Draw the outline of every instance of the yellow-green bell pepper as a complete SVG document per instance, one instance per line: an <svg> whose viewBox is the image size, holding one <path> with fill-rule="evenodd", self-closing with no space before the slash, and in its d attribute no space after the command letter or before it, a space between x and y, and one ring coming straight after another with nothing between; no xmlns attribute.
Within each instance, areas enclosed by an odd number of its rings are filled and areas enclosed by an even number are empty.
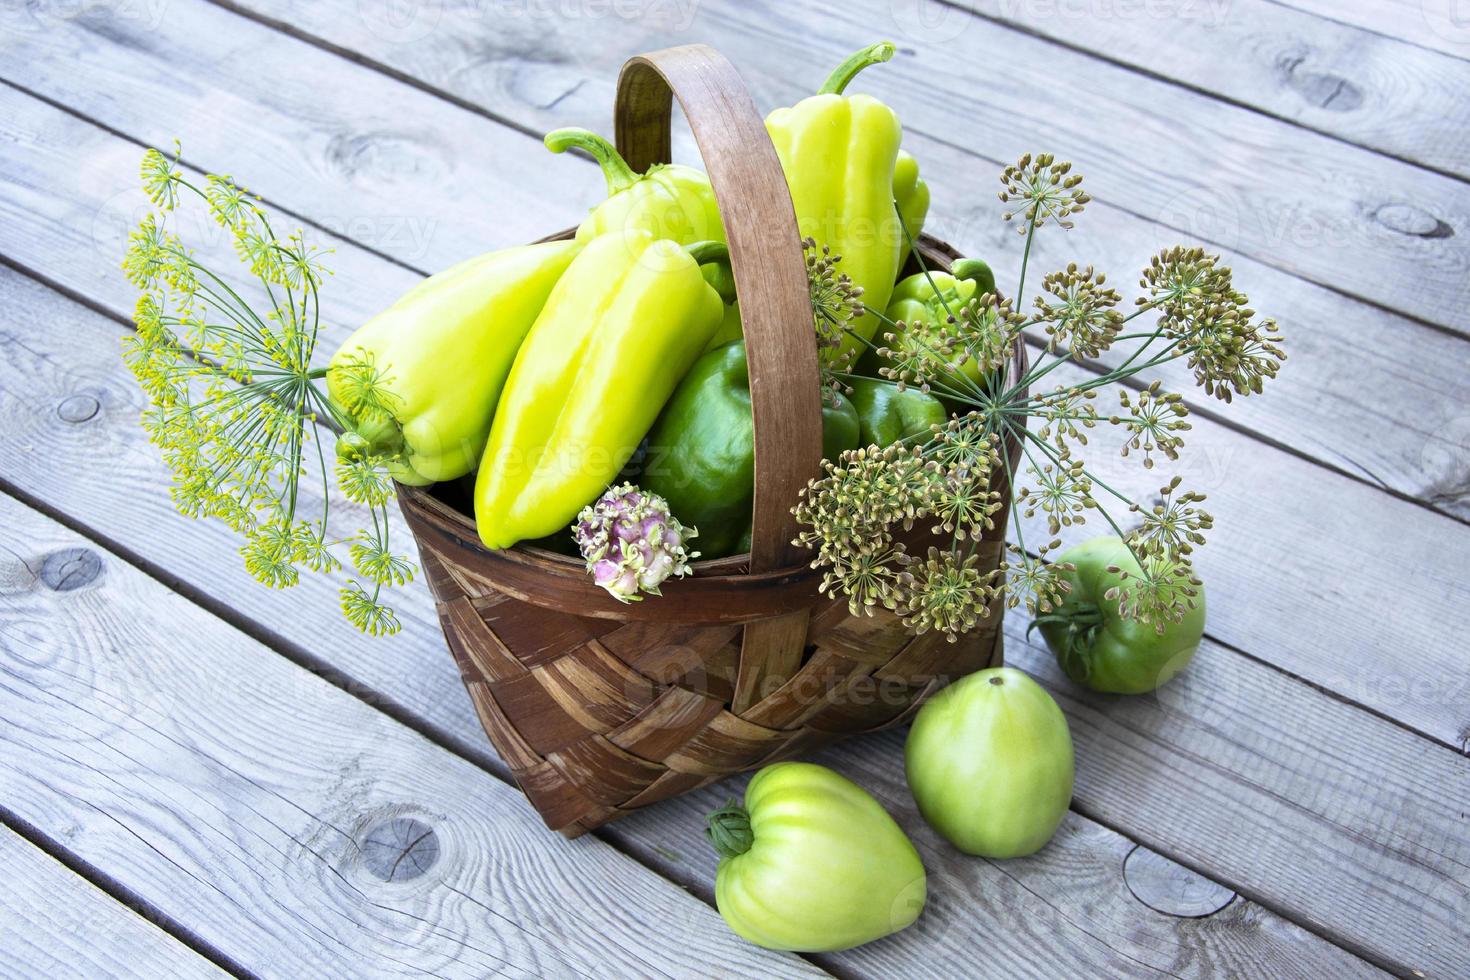
<svg viewBox="0 0 1470 980"><path fill-rule="evenodd" d="M899 269L899 260L905 236L894 205L894 179L902 128L895 111L871 96L842 94L849 81L866 66L891 59L895 46L885 41L855 53L833 72L818 94L768 114L766 126L780 160L792 198L800 234L830 248L841 260L838 270L863 289L863 302L873 309L885 309ZM849 329L864 340L872 339L880 320L868 313L850 323ZM866 345L850 336L845 337L839 352L860 352Z"/></svg>
<svg viewBox="0 0 1470 980"><path fill-rule="evenodd" d="M676 164L654 165L641 175L633 171L611 143L597 134L581 128L563 128L545 135L544 144L557 154L573 148L585 151L600 165L607 184L609 198L593 209L577 230L576 239L584 245L601 234L639 229L683 245L705 241L727 241L708 175L694 168Z"/></svg>
<svg viewBox="0 0 1470 980"><path fill-rule="evenodd" d="M340 452L366 452L389 456L388 470L399 483L419 485L454 479L473 470L486 443L496 405L518 349L555 285L581 246L563 240L509 249L480 255L424 280L349 336L331 360L326 376L330 398L343 414L348 430L339 442Z"/></svg>
<svg viewBox="0 0 1470 980"><path fill-rule="evenodd" d="M911 245L917 241L922 230L930 207L931 197L928 185L921 177L919 165L916 159L906 151L900 150L895 162L893 196L903 223L903 235L897 269L902 270L911 252Z"/></svg>
<svg viewBox="0 0 1470 980"><path fill-rule="evenodd" d="M874 376L884 361L876 355L876 347L893 347L884 337L890 333L898 337L911 331L933 331L944 325L951 314L956 313L971 299L995 290L995 278L988 264L978 259L958 259L953 262L950 271L931 270L910 275L896 285L885 312L886 318L902 327L885 327L874 340L875 348L868 351L860 362L859 371ZM977 385L984 385L980 370L973 358L963 358L952 370Z"/></svg>
<svg viewBox="0 0 1470 980"><path fill-rule="evenodd" d="M731 268L727 262L711 262L700 267L705 278L720 294L726 305L721 324L707 345L706 352L743 338L743 326Z"/></svg>
<svg viewBox="0 0 1470 980"><path fill-rule="evenodd" d="M639 444L681 378L705 348L724 316L724 300L700 273L700 260L716 260L727 254L719 242L682 246L639 229L598 236L579 254L558 283L518 353L497 410L475 486L475 510L479 534L488 548L506 548L522 540L543 537L564 528L611 484Z"/></svg>
<svg viewBox="0 0 1470 980"><path fill-rule="evenodd" d="M927 184L921 179L918 162L910 153L900 150L895 163L893 195L903 221L904 239L898 265L901 270L910 253L911 242L916 242L923 228L930 206L930 192ZM709 346L711 350L743 338L743 329L738 302L734 301L733 280L718 282L712 277L718 275L729 276L728 268L718 265L708 265L703 268L712 284L720 288L728 303L724 322Z"/></svg>

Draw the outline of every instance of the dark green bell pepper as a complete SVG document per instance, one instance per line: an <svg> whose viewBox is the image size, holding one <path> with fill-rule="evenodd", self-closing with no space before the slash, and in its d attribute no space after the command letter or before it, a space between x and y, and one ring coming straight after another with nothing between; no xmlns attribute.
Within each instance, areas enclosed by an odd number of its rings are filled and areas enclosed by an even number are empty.
<svg viewBox="0 0 1470 980"><path fill-rule="evenodd" d="M745 343L738 341L703 354L679 384L648 435L646 455L637 481L644 490L664 497L673 515L686 526L698 528L697 546L703 559L733 555L750 534L754 488L753 429ZM823 404L823 453L830 460L859 444L860 423L857 410L845 397L838 396L835 402Z"/></svg>
<svg viewBox="0 0 1470 980"><path fill-rule="evenodd" d="M885 447L906 439L910 445L923 445L932 437L932 427L946 424L948 414L943 404L935 397L914 388L899 391L894 383L867 378L851 378L847 383L851 390L848 396L860 418L860 444Z"/></svg>

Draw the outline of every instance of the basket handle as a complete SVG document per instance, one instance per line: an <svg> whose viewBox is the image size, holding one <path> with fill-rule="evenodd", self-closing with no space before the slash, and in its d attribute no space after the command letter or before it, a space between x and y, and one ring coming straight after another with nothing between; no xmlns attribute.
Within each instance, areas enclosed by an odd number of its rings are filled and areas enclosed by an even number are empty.
<svg viewBox="0 0 1470 980"><path fill-rule="evenodd" d="M617 149L636 172L670 160L672 96L676 96L689 122L714 189L729 244L731 266L741 299L753 414L755 484L750 571L761 572L794 566L809 557L792 542L798 526L790 510L807 481L818 474L821 456L820 379L808 284L795 214L779 159L746 87L731 63L707 45L696 44L665 49L631 58L621 70L614 106Z"/></svg>

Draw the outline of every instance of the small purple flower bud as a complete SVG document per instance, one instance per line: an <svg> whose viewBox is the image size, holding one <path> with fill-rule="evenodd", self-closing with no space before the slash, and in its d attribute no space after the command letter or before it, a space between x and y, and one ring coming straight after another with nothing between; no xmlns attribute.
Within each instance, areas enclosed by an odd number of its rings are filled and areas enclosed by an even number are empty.
<svg viewBox="0 0 1470 980"><path fill-rule="evenodd" d="M641 592L659 595L659 587L667 578L692 574L688 562L699 555L686 549L687 542L698 534L696 529L683 527L670 513L666 501L627 483L609 489L597 501L582 510L574 527L574 536L595 582L621 601L639 601Z"/></svg>

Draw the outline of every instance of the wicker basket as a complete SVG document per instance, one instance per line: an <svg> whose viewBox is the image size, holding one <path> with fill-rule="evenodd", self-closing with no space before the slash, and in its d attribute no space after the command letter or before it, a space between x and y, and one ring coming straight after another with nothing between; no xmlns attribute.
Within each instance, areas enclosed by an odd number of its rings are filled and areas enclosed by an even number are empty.
<svg viewBox="0 0 1470 980"><path fill-rule="evenodd" d="M956 644L932 633L915 638L890 614L852 617L844 601L820 596L808 553L792 544L797 528L790 512L800 488L818 472L821 453L818 370L803 257L789 194L762 120L731 64L709 47L695 45L635 57L620 74L616 108L617 145L636 171L669 159L672 95L679 96L717 194L742 303L754 416L756 477L751 554L696 563L694 576L665 584L664 596L624 605L593 584L580 561L530 547L491 552L481 545L471 517L431 489L401 488L401 507L415 535L445 635L480 719L523 790L550 827L570 836L740 771L806 752L832 740L901 723L937 688L958 676L1001 662L1001 607ZM918 246L930 266L947 267L955 252L927 236ZM1001 511L995 532L980 545L985 562L999 562L1007 514ZM1024 353L1018 352L1013 371L1023 371Z"/></svg>

